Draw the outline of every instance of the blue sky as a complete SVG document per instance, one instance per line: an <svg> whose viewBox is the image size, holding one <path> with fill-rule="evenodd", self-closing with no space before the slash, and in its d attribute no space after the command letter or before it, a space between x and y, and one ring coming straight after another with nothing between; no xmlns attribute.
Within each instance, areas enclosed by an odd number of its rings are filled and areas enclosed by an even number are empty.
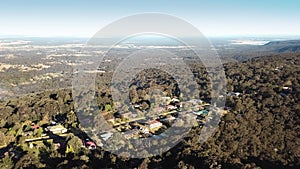
<svg viewBox="0 0 300 169"><path fill-rule="evenodd" d="M251 35L300 35L300 0L192 0L188 1L178 0L118 0L105 1L63 0L51 0L47 1L33 0L10 0L0 2L0 35L17 35L40 36L67 36L90 37L104 26L122 17L134 14L148 12L160 12L177 16L191 23L207 36Z"/></svg>

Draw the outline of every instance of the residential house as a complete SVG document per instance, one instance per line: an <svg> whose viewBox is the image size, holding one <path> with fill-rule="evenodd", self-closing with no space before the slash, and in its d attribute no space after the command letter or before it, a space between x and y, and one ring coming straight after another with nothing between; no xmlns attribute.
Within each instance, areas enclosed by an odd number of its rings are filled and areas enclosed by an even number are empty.
<svg viewBox="0 0 300 169"><path fill-rule="evenodd" d="M135 104L133 107L136 109L140 108L142 106L138 104Z"/></svg>
<svg viewBox="0 0 300 169"><path fill-rule="evenodd" d="M31 127L33 130L38 129L39 129L39 126L37 125L32 125Z"/></svg>
<svg viewBox="0 0 300 169"><path fill-rule="evenodd" d="M61 148L62 146L62 144L60 143L53 143L54 147L56 150Z"/></svg>
<svg viewBox="0 0 300 169"><path fill-rule="evenodd" d="M48 126L45 130L53 133L54 134L62 134L67 133L68 130L63 126L60 124L58 125L52 126Z"/></svg>
<svg viewBox="0 0 300 169"><path fill-rule="evenodd" d="M140 129L139 129L141 133L145 134L149 134L150 133L148 128L144 126L140 126Z"/></svg>
<svg viewBox="0 0 300 169"><path fill-rule="evenodd" d="M171 115L170 115L167 116L167 117L162 120L172 121L177 119L173 116Z"/></svg>
<svg viewBox="0 0 300 169"><path fill-rule="evenodd" d="M154 120L152 120L148 122L147 123L149 127L150 132L151 131L155 131L159 129L159 128L163 126L163 125L160 121Z"/></svg>
<svg viewBox="0 0 300 169"><path fill-rule="evenodd" d="M241 95L241 93L239 92L230 92L226 95L229 96L237 96L237 97Z"/></svg>
<svg viewBox="0 0 300 169"><path fill-rule="evenodd" d="M85 139L87 140L83 141L84 146L90 150L95 150L96 148L96 143L88 139Z"/></svg>
<svg viewBox="0 0 300 169"><path fill-rule="evenodd" d="M167 105L166 108L166 110L170 111L178 109L177 108L177 107L173 105Z"/></svg>
<svg viewBox="0 0 300 169"><path fill-rule="evenodd" d="M170 100L172 101L170 102L176 103L180 102L180 100L176 98L174 98Z"/></svg>
<svg viewBox="0 0 300 169"><path fill-rule="evenodd" d="M163 102L167 102L168 101L172 99L169 97L161 97L161 98Z"/></svg>
<svg viewBox="0 0 300 169"><path fill-rule="evenodd" d="M189 103L193 105L198 105L203 103L203 101L199 99L192 99L186 102Z"/></svg>
<svg viewBox="0 0 300 169"><path fill-rule="evenodd" d="M131 112L128 112L121 114L121 118L122 117L125 119L131 119L136 117L136 114L134 114Z"/></svg>
<svg viewBox="0 0 300 169"><path fill-rule="evenodd" d="M201 115L208 115L208 112L210 111L206 110L201 110L197 112L193 112L193 114L200 116Z"/></svg>

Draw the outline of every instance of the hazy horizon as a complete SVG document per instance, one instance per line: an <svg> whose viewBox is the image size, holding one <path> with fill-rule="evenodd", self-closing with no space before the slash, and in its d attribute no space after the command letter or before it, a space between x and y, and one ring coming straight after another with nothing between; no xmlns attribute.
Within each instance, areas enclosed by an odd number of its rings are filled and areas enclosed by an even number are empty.
<svg viewBox="0 0 300 169"><path fill-rule="evenodd" d="M91 1L87 2L83 1L60 1L56 0L44 2L33 0L25 1L13 0L1 3L0 10L1 18L0 36L7 35L18 35L38 37L90 37L106 25L121 18L132 15L142 13L160 13L172 15L180 18L190 23L196 27L207 37L250 36L285 36L300 35L300 10L298 9L300 2L295 0L285 1L273 1L269 0L261 1L256 0L252 1L248 1L228 0L220 2L215 0L209 1L196 1L194 0L186 2L180 1L139 1L135 0L131 1L117 1L109 2Z"/></svg>

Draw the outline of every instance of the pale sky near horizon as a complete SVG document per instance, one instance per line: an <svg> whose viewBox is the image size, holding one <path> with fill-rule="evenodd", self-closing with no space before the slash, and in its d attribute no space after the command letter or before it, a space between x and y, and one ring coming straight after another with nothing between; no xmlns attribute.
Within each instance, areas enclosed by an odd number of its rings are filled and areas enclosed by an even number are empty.
<svg viewBox="0 0 300 169"><path fill-rule="evenodd" d="M51 0L47 1L33 0L9 0L0 3L0 35L13 35L36 36L41 36L45 37L58 36L90 37L103 27L108 24L120 18L134 14L149 12L155 12L173 15L185 20L197 27L204 35L211 36L250 35L300 35L300 1L296 0L232 0L191 0L187 1L173 0L154 0L148 1L134 0L104 1L104 2L93 0L89 1L77 0Z"/></svg>

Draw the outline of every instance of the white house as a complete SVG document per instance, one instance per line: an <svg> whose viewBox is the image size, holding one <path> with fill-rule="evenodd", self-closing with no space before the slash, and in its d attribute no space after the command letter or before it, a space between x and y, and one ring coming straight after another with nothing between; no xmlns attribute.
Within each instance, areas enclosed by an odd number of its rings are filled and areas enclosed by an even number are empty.
<svg viewBox="0 0 300 169"><path fill-rule="evenodd" d="M156 120L153 120L146 123L149 125L149 129L151 130L160 128L163 124L160 122Z"/></svg>
<svg viewBox="0 0 300 169"><path fill-rule="evenodd" d="M53 133L54 134L60 134L67 133L68 130L63 126L60 124L58 125L52 126L48 126L46 129L46 131L49 131Z"/></svg>

